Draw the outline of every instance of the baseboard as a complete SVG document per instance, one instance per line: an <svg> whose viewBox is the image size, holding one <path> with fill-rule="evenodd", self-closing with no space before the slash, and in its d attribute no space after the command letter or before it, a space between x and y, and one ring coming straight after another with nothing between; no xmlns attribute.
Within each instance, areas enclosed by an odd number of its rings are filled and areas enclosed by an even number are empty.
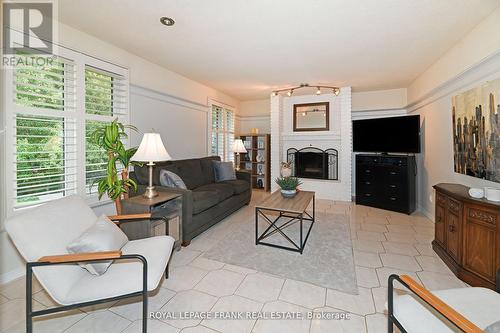
<svg viewBox="0 0 500 333"><path fill-rule="evenodd" d="M25 275L25 271L24 267L21 267L14 270L4 273L0 275L0 284L5 284L12 281L24 276Z"/></svg>
<svg viewBox="0 0 500 333"><path fill-rule="evenodd" d="M433 214L422 207L423 206L418 205L417 210L417 211L421 213L431 220L432 222L436 222L434 220L434 214Z"/></svg>

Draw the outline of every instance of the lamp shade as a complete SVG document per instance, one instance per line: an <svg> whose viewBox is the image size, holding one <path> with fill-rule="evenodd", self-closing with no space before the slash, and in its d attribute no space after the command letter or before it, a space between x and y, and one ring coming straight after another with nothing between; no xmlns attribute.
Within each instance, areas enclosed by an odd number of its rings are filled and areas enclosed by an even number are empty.
<svg viewBox="0 0 500 333"><path fill-rule="evenodd" d="M241 139L237 139L234 141L233 148L233 152L238 153L247 153L247 151Z"/></svg>
<svg viewBox="0 0 500 333"><path fill-rule="evenodd" d="M149 162L155 162L162 161L171 160L171 157L166 150L163 144L161 137L159 133L145 133L138 149L131 159L132 161Z"/></svg>

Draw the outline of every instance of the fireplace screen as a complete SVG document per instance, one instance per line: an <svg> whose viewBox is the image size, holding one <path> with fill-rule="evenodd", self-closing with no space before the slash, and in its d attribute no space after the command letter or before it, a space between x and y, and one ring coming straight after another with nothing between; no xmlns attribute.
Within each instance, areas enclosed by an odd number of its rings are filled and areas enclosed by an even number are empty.
<svg viewBox="0 0 500 333"><path fill-rule="evenodd" d="M296 177L317 179L338 180L338 151L332 148L325 150L312 147L308 147L299 150L295 148L291 148L287 150L287 162L290 163L292 170L292 175Z"/></svg>

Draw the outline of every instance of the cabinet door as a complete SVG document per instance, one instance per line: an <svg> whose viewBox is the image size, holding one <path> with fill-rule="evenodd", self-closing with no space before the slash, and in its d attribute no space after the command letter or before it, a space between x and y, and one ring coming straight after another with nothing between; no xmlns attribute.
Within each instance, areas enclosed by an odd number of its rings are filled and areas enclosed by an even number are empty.
<svg viewBox="0 0 500 333"><path fill-rule="evenodd" d="M444 248L446 248L446 244L445 221L445 206L446 198L438 193L437 195L435 210L435 241L440 244Z"/></svg>
<svg viewBox="0 0 500 333"><path fill-rule="evenodd" d="M461 229L461 217L449 211L448 212L446 218L446 248L449 255L458 263L460 263L460 257L461 253L460 249L461 241L460 243Z"/></svg>
<svg viewBox="0 0 500 333"><path fill-rule="evenodd" d="M462 203L449 197L447 200L447 206L445 222L446 242L446 248L449 255L458 263L460 263L461 255L461 237L462 233L461 229L462 213L463 208Z"/></svg>
<svg viewBox="0 0 500 333"><path fill-rule="evenodd" d="M496 241L496 230L497 216L496 212L489 211L472 206L466 206L466 211L464 242L464 258L463 262L464 267L495 284L496 266L496 254L498 251Z"/></svg>

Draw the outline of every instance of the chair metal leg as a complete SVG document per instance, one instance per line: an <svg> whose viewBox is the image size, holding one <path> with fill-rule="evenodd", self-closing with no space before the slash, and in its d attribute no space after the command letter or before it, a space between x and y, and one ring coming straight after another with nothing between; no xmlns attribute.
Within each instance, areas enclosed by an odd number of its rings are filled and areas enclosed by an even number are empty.
<svg viewBox="0 0 500 333"><path fill-rule="evenodd" d="M89 261L97 262L109 260L110 258L93 259L61 262L28 262L26 265L26 333L33 333L33 317L42 316L50 314L57 313L83 307L115 301L130 298L142 296L143 310L143 319L142 332L147 333L148 305L148 289L147 260L143 256L135 254L131 254L129 255L121 255L119 258L111 258L116 260L125 260L136 259L141 261L143 265L143 286L141 290L127 294L90 301L34 311L32 305L32 285L33 267L46 266L52 266L72 264Z"/></svg>
<svg viewBox="0 0 500 333"><path fill-rule="evenodd" d="M393 333L394 329L394 324L392 319L393 317L393 283L394 279L393 275L391 275L388 280L388 317L387 315L388 321L388 333Z"/></svg>
<svg viewBox="0 0 500 333"><path fill-rule="evenodd" d="M143 320L142 331L143 333L147 333L148 308L148 288L147 284L148 284L147 264L145 260L143 262L143 290L142 294L143 298Z"/></svg>
<svg viewBox="0 0 500 333"><path fill-rule="evenodd" d="M26 332L28 333L32 333L33 331L32 309L32 268L30 264L28 263L26 267Z"/></svg>

